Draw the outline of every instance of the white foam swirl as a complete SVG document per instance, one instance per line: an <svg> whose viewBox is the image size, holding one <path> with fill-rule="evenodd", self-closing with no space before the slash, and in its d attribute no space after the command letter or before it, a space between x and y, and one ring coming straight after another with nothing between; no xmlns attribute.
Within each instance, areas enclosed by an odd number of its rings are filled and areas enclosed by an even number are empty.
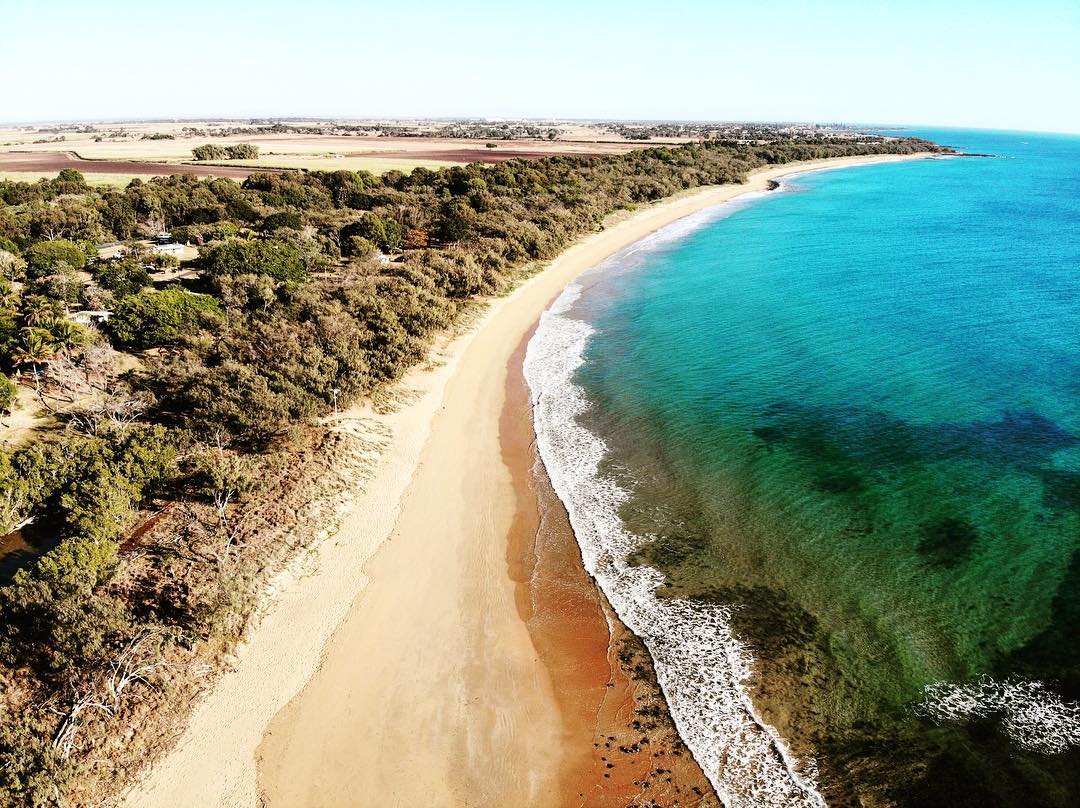
<svg viewBox="0 0 1080 808"><path fill-rule="evenodd" d="M1002 716L1002 727L1011 739L1026 750L1048 754L1057 754L1080 744L1080 705L1066 702L1038 681L997 681L989 677L982 677L976 682L965 684L940 682L925 687L925 700L915 707L915 711L938 722L983 718L998 714Z"/></svg>
<svg viewBox="0 0 1080 808"><path fill-rule="evenodd" d="M623 622L642 639L649 650L678 732L725 804L733 808L822 808L826 803L817 791L814 763L795 761L777 732L757 715L746 688L753 658L732 633L729 610L723 606L680 600L658 599L654 593L664 577L652 568L628 565L627 557L642 541L625 530L617 512L628 495L618 484L598 474L606 449L602 439L582 426L579 418L590 405L572 377L583 361L584 351L593 329L586 323L567 315L581 291L581 285L570 285L544 316L527 350L523 369L532 394L538 448L554 488L566 507L588 572L595 578Z"/></svg>

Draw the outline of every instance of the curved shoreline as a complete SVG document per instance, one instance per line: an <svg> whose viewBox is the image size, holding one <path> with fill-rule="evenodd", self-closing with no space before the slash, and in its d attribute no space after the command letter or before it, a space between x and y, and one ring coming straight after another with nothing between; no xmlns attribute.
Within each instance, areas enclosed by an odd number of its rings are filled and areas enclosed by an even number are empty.
<svg viewBox="0 0 1080 808"><path fill-rule="evenodd" d="M890 155L792 164L757 171L745 185L707 188L646 208L577 243L507 297L492 304L471 330L433 353L437 368L411 372L403 383L413 400L394 414L380 415L360 408L340 420L385 435L383 453L333 536L317 545L318 567L311 575L283 576L272 604L239 653L236 665L197 707L177 748L156 766L128 800L129 806L257 805L296 805L353 804L499 805L550 805L568 764L566 721L554 692L560 686L542 662L518 610L516 585L507 567L507 543L519 504L504 458L500 424L511 357L542 313L569 282L608 256L676 220L751 191L765 190L768 182L792 173L922 157Z"/></svg>
<svg viewBox="0 0 1080 808"><path fill-rule="evenodd" d="M680 736L725 805L783 808L824 808L825 802L817 788L815 767L795 757L774 727L764 721L752 703L748 689L754 661L731 627L731 608L717 604L656 597L655 591L664 585L664 576L657 569L629 562L642 539L625 528L619 510L631 495L623 486L599 473L608 451L604 440L580 422L591 406L575 378L594 330L589 324L568 315L581 294L584 283L570 284L543 316L525 356L525 374L533 398L538 449L556 492L566 508L585 566L624 625L642 640L647 648L670 715Z"/></svg>

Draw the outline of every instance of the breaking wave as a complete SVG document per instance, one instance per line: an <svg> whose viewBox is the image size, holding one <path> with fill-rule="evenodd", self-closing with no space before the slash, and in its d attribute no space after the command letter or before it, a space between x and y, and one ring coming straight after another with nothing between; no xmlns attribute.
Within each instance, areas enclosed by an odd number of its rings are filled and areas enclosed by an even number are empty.
<svg viewBox="0 0 1080 808"><path fill-rule="evenodd" d="M570 285L544 315L528 347L523 368L531 393L539 452L555 490L566 507L587 571L595 578L624 624L643 640L649 650L677 730L725 805L735 808L822 808L827 803L817 791L815 761L796 761L777 732L757 714L745 686L751 674L752 656L732 632L730 610L724 606L656 597L655 591L664 578L656 569L628 564L627 557L644 541L625 530L618 514L629 493L598 471L606 450L604 440L581 425L579 417L591 406L573 379L593 330L590 325L567 314L583 290L578 283ZM660 232L647 246L672 240L713 217L715 213ZM616 266L643 246L639 244L600 266Z"/></svg>

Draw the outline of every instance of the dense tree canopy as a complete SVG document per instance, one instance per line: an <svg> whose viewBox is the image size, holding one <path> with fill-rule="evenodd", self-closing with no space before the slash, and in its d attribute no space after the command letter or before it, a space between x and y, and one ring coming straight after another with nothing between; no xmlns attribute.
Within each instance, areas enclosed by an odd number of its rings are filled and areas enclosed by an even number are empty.
<svg viewBox="0 0 1080 808"><path fill-rule="evenodd" d="M135 259L125 259L100 262L94 266L92 273L94 280L103 288L115 294L117 298L125 297L136 293L151 285L150 277L144 265Z"/></svg>
<svg viewBox="0 0 1080 808"><path fill-rule="evenodd" d="M78 269L86 265L88 259L85 249L74 243L63 239L33 243L26 252L26 259L31 276L38 277L45 275L63 265Z"/></svg>
<svg viewBox="0 0 1080 808"><path fill-rule="evenodd" d="M175 285L162 291L146 290L128 296L119 301L107 325L108 331L119 346L142 349L174 344L184 337L214 326L220 319L221 307L217 300L209 295L193 293Z"/></svg>
<svg viewBox="0 0 1080 808"><path fill-rule="evenodd" d="M290 244L272 240L247 240L231 239L210 246L203 254L202 264L207 274L212 278L245 274L264 274L278 281L300 282L306 279L307 271L299 250Z"/></svg>

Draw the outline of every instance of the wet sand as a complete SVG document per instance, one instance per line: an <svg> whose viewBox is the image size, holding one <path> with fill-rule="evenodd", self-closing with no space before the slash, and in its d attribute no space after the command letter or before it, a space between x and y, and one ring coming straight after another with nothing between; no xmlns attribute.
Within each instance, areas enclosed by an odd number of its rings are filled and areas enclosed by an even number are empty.
<svg viewBox="0 0 1080 808"><path fill-rule="evenodd" d="M643 805L670 775L686 800L694 799L695 765L669 766L666 761L689 758L674 738L663 738L666 725L646 656L618 624L582 571L561 506L528 480L533 464L531 422L520 378L520 349L540 315L568 282L606 257L674 220L756 189L783 175L815 168L899 159L889 157L825 161L760 170L744 185L706 188L639 211L574 245L508 297L494 303L473 329L442 350L440 368L410 375L417 401L392 417L383 458L333 539L325 541L318 570L293 582L241 650L237 665L197 709L175 753L158 765L129 801L130 805L413 806ZM651 747L655 736L662 755L654 760ZM621 800L635 788L642 801Z"/></svg>
<svg viewBox="0 0 1080 808"><path fill-rule="evenodd" d="M607 600L586 572L566 511L550 484L536 447L528 389L521 370L530 331L508 364L506 399L499 428L504 462L512 474L519 507L509 536L507 561L511 577L517 584L518 608L541 659L555 683L555 696L563 722L562 743L563 763L558 796L549 804L595 808L620 808L658 804L666 806L719 806L708 780L677 735L642 643L621 624Z"/></svg>

